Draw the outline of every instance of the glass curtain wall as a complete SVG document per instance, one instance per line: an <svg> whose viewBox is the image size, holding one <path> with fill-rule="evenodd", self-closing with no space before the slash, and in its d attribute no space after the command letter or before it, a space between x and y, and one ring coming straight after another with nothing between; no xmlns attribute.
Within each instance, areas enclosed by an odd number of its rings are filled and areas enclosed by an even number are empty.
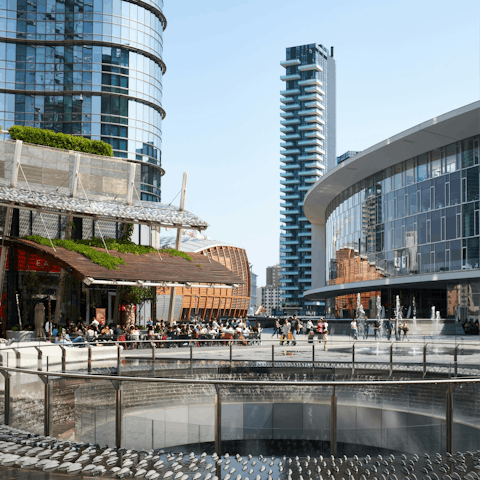
<svg viewBox="0 0 480 480"><path fill-rule="evenodd" d="M161 153L161 124L165 114L162 108L162 78L166 68L161 57L163 48L162 33L167 23L162 12L163 2L148 0L139 3L120 0L40 0L33 2L25 0L0 0L0 123L4 130L15 124L42 128L104 141L112 145L115 156L146 162L142 169L142 200L160 201Z"/></svg>
<svg viewBox="0 0 480 480"><path fill-rule="evenodd" d="M479 208L479 137L475 136L420 155L383 170L351 186L339 195L329 204L326 214L327 260L326 283L330 285L394 277L451 271L476 269L480 267L479 250L480 225Z"/></svg>

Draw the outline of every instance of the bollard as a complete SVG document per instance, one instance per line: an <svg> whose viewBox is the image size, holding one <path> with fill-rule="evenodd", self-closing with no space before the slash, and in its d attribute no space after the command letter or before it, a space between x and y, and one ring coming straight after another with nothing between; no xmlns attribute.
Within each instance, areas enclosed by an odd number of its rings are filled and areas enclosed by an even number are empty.
<svg viewBox="0 0 480 480"><path fill-rule="evenodd" d="M221 458L222 452L221 417L221 410L222 406L220 389L220 385L215 385L216 394L215 401L215 451ZM216 462L216 476L221 480L221 465Z"/></svg>
<svg viewBox="0 0 480 480"><path fill-rule="evenodd" d="M62 351L62 357L61 361L62 365L62 373L66 373L66 349L64 346L60 345L60 347Z"/></svg>
<svg viewBox="0 0 480 480"><path fill-rule="evenodd" d="M337 456L337 398L335 390L335 387L333 387L333 393L331 397L330 425L330 435L331 455Z"/></svg>
<svg viewBox="0 0 480 480"><path fill-rule="evenodd" d="M117 448L120 448L122 444L123 411L122 410L122 384L120 381L112 380L112 383L115 390L115 444Z"/></svg>
<svg viewBox="0 0 480 480"><path fill-rule="evenodd" d="M276 367L275 366L274 351L274 344L272 344L272 368Z"/></svg>
<svg viewBox="0 0 480 480"><path fill-rule="evenodd" d="M230 369L232 369L233 365L233 344L232 340L229 341L230 355Z"/></svg>
<svg viewBox="0 0 480 480"><path fill-rule="evenodd" d="M190 347L190 369L193 369L193 345L191 342Z"/></svg>
<svg viewBox="0 0 480 480"><path fill-rule="evenodd" d="M11 410L10 411L11 403L11 376L9 372L5 371L1 371L1 373L4 377L4 381L5 385L4 390L4 424L9 426L10 422Z"/></svg>
<svg viewBox="0 0 480 480"><path fill-rule="evenodd" d="M88 352L88 358L87 362L88 366L88 373L91 373L92 371L92 350L91 345L87 344Z"/></svg>
<svg viewBox="0 0 480 480"><path fill-rule="evenodd" d="M394 343L392 342L390 346L390 376L394 375L393 374L393 347Z"/></svg>
<svg viewBox="0 0 480 480"><path fill-rule="evenodd" d="M354 375L355 369L355 342L353 342L352 347L352 370L351 374Z"/></svg>
<svg viewBox="0 0 480 480"><path fill-rule="evenodd" d="M312 345L312 372L314 371L315 365L315 345Z"/></svg>
<svg viewBox="0 0 480 480"><path fill-rule="evenodd" d="M425 344L423 348L423 378L425 378L426 374L426 367L427 349L427 345L429 344Z"/></svg>
<svg viewBox="0 0 480 480"><path fill-rule="evenodd" d="M52 429L52 412L53 404L52 400L53 394L53 387L52 382L47 375L38 375L44 384L44 436L50 436Z"/></svg>
<svg viewBox="0 0 480 480"><path fill-rule="evenodd" d="M457 344L454 349L454 376L457 377L458 371L458 366L457 362L458 358L458 350L459 346Z"/></svg>
<svg viewBox="0 0 480 480"><path fill-rule="evenodd" d="M152 344L152 376L155 377L156 375L155 367L156 355L156 346L153 342Z"/></svg>
<svg viewBox="0 0 480 480"><path fill-rule="evenodd" d="M44 370L43 369L43 354L42 350L38 347L35 347L38 353L37 360L37 369L40 371Z"/></svg>
<svg viewBox="0 0 480 480"><path fill-rule="evenodd" d="M452 453L453 449L452 441L453 437L453 392L455 388L455 384L448 386L446 393L446 452Z"/></svg>
<svg viewBox="0 0 480 480"><path fill-rule="evenodd" d="M121 354L122 348L120 344L118 342L117 344L117 375L120 376L121 374Z"/></svg>
<svg viewBox="0 0 480 480"><path fill-rule="evenodd" d="M16 368L21 368L21 353L17 349L13 349L15 353L16 357Z"/></svg>

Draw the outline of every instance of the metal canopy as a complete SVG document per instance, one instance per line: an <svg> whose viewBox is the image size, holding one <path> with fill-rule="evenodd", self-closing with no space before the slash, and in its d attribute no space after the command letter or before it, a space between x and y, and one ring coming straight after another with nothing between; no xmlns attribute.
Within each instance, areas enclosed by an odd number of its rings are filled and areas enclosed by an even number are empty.
<svg viewBox="0 0 480 480"><path fill-rule="evenodd" d="M177 207L164 204L149 202L132 202L131 206L124 203L109 201L88 200L59 194L25 190L7 186L0 186L0 206L23 208L30 210L53 214L92 218L99 220L138 224L145 224L150 226L171 227L201 230L205 230L209 225L197 216L187 211L179 211Z"/></svg>

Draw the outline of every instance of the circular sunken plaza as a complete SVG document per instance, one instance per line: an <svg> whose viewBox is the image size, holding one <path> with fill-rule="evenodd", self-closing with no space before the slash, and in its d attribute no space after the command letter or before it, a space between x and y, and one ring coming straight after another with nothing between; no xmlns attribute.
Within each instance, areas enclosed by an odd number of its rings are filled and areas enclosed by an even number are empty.
<svg viewBox="0 0 480 480"><path fill-rule="evenodd" d="M474 337L413 338L396 342L370 340L354 342L343 336L334 336L327 342L308 343L306 336L300 335L297 345L283 345L266 330L261 341L244 345L233 343L161 342L138 344L131 349L124 344L67 348L45 343L14 344L0 348L2 380L0 384L0 474L9 479L49 479L89 477L201 480L206 479L259 479L400 480L476 480L480 465L478 340Z"/></svg>

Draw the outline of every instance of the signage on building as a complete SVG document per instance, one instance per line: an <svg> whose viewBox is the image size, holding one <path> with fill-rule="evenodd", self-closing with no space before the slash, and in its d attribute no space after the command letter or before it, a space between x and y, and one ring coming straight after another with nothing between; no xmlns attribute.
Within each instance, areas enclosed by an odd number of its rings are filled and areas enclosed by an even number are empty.
<svg viewBox="0 0 480 480"><path fill-rule="evenodd" d="M43 258L37 255L28 253L22 250L18 249L18 271L36 271L41 272L60 273L60 267L53 265L49 262ZM9 258L7 255L6 269L9 270Z"/></svg>

